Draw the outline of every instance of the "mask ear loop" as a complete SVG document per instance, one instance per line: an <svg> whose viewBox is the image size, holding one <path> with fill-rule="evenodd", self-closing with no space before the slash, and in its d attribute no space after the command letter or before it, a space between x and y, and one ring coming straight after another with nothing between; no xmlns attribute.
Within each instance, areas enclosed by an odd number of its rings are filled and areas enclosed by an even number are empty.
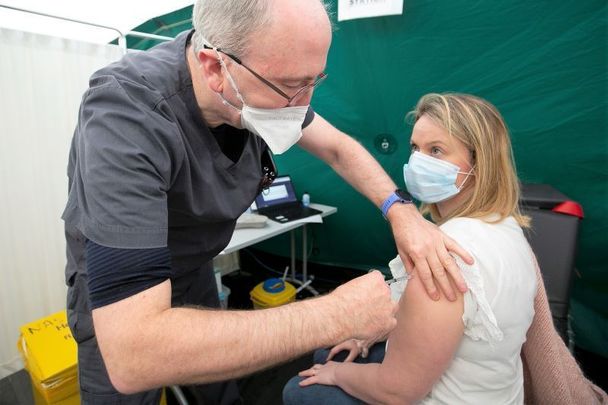
<svg viewBox="0 0 608 405"><path fill-rule="evenodd" d="M462 172L460 171L457 173L462 174L466 174L466 177L458 188L459 192L463 188L466 182L470 176L475 176L475 173L474 175L473 171L475 167L474 165L470 170L469 172Z"/></svg>
<svg viewBox="0 0 608 405"><path fill-rule="evenodd" d="M228 70L226 65L221 55L216 47L211 48L214 50L218 58L218 60L228 79L232 87L236 93L238 99L245 105L245 102L232 76ZM241 110L234 106L230 103L221 95L220 96L222 99L224 104L229 105L239 111Z"/></svg>

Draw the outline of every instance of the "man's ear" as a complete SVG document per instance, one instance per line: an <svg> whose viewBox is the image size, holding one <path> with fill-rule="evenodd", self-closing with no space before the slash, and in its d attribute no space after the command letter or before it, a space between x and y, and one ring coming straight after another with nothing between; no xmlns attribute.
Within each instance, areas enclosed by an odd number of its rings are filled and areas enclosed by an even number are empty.
<svg viewBox="0 0 608 405"><path fill-rule="evenodd" d="M217 55L214 50L204 49L196 53L196 58L198 59L200 71L206 78L208 85L213 91L220 93L223 91L224 79L223 71Z"/></svg>

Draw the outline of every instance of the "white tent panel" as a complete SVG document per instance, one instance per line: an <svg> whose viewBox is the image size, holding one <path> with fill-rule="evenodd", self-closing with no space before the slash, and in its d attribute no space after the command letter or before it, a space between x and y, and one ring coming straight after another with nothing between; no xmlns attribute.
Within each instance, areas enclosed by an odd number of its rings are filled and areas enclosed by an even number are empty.
<svg viewBox="0 0 608 405"><path fill-rule="evenodd" d="M0 198L2 205L0 212L0 325L0 379L20 369L22 365L16 346L20 326L65 308L66 302L66 287L64 279L65 255L65 240L63 236L63 223L60 216L67 200L67 171L68 153L77 118L79 104L91 73L103 66L120 58L124 52L117 46L96 44L0 28L0 143Z"/></svg>
<svg viewBox="0 0 608 405"><path fill-rule="evenodd" d="M114 28L124 33L152 18L177 10L192 4L192 0L165 0L157 2L152 2L144 0L107 0L102 2L87 0L55 0L51 1L31 0L0 0L0 5L33 11L110 27ZM22 12L0 7L0 27L66 38L95 43L107 43L117 38L118 32L111 30Z"/></svg>

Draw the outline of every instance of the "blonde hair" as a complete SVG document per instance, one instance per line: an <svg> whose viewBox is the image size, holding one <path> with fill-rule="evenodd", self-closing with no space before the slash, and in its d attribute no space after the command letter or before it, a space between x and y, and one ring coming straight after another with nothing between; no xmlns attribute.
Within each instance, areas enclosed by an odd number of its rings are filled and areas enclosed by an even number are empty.
<svg viewBox="0 0 608 405"><path fill-rule="evenodd" d="M529 227L530 219L522 214L519 208L520 186L516 173L511 144L507 128L501 115L493 105L482 99L471 95L451 93L437 94L424 95L419 101L414 111L408 113L408 117L414 117L414 123L424 115L443 128L452 136L464 144L471 153L474 178L473 189L468 199L453 211L444 217L441 216L436 204L423 204L421 208L422 214L430 214L432 219L439 224L456 217L482 218L491 223L499 222L509 216L513 216L521 227ZM498 214L499 218L494 221L486 218L491 214Z"/></svg>

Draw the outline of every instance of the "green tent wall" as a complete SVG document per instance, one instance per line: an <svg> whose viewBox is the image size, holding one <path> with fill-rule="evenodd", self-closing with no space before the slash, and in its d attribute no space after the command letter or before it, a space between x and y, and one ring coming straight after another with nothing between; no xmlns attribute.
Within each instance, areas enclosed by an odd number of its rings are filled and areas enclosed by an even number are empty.
<svg viewBox="0 0 608 405"><path fill-rule="evenodd" d="M312 104L316 111L367 148L399 185L403 185L402 167L409 155L408 145L411 128L403 119L422 95L429 92L463 92L479 95L497 106L510 128L519 175L523 182L550 184L584 206L585 218L582 222L576 274L571 302L571 322L576 345L608 358L608 119L607 28L608 6L604 0L572 1L541 1L507 0L496 2L406 0L403 15L338 22L333 15L335 30L326 71L330 77L316 90ZM311 261L355 268L383 267L397 254L390 230L376 207L356 192L327 166L298 148L276 158L280 173L291 174L300 193L308 190L313 201L340 207L338 213L326 219L324 226L312 226ZM189 7L150 21L134 30L172 36L191 27ZM286 236L262 244L262 249L287 256L289 241ZM144 49L152 45L150 40L131 39L129 46ZM333 9L337 10L337 0L332 0ZM381 147L388 140L388 148Z"/></svg>

